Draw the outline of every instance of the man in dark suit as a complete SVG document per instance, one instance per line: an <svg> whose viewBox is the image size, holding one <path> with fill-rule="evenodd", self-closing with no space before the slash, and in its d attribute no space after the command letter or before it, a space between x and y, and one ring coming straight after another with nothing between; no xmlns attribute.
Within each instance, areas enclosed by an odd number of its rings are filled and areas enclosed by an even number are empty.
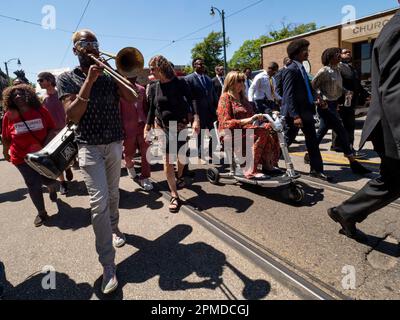
<svg viewBox="0 0 400 320"><path fill-rule="evenodd" d="M351 198L338 207L327 210L329 215L335 222L342 224L341 233L348 237L362 242L366 241L366 236L356 229L356 223L361 223L372 213L386 206L400 197L400 93L398 86L400 77L400 11L398 11L391 21L387 23L376 41L373 51L372 74L372 97L371 104L363 132L361 143L362 148L368 139L373 142L375 149L381 158L381 177L369 182L366 186Z"/></svg>
<svg viewBox="0 0 400 320"><path fill-rule="evenodd" d="M193 101L193 105L197 107L199 114L202 132L206 129L212 130L214 127L214 123L217 119L217 112L218 100L212 80L206 74L206 70L204 60L200 58L194 59L192 64L195 72L189 75L185 78L191 90ZM199 156L201 156L202 142L203 138L199 135L198 145L199 149ZM210 152L211 150L212 141L210 141Z"/></svg>
<svg viewBox="0 0 400 320"><path fill-rule="evenodd" d="M278 71L275 75L274 77L276 82L276 91L278 95L282 97L283 95L283 78L282 80L284 70L290 65L292 61L291 60L289 57L285 57L283 61L283 68Z"/></svg>
<svg viewBox="0 0 400 320"><path fill-rule="evenodd" d="M216 76L216 77L212 79L215 91L218 99L221 97L224 85L225 77L225 71L223 66L218 66L215 68Z"/></svg>
<svg viewBox="0 0 400 320"><path fill-rule="evenodd" d="M288 147L292 144L297 136L300 129L303 131L306 141L306 145L310 159L311 170L310 174L312 177L326 181L332 181L332 179L324 174L323 162L318 143L316 134L314 117L315 111L314 96L311 84L306 71L302 63L308 59L309 53L309 47L310 43L304 39L298 39L290 43L287 49L288 54L292 62L282 73L283 93L283 99L281 111L282 115L286 118L286 135Z"/></svg>

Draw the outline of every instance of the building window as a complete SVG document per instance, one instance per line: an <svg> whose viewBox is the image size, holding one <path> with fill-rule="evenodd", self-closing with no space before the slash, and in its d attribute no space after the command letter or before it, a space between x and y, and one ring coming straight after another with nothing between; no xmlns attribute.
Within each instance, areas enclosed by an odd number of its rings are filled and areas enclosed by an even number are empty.
<svg viewBox="0 0 400 320"><path fill-rule="evenodd" d="M353 44L353 63L355 67L358 71L361 76L361 80L369 80L371 77L372 54L373 47L376 40L368 41Z"/></svg>

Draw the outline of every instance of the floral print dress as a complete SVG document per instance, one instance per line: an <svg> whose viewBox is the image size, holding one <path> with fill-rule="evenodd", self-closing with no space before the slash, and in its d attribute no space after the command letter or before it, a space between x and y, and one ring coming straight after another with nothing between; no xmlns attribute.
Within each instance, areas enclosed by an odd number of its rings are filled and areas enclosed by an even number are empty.
<svg viewBox="0 0 400 320"><path fill-rule="evenodd" d="M280 147L278 137L271 127L270 123L265 123L260 126L256 126L252 124L242 125L240 124L240 120L252 117L255 113L250 103L243 104L241 101L236 99L228 93L224 93L220 99L217 114L218 112L219 130L221 131L226 130L243 129L243 136L245 137L245 129L250 129L254 130L254 144L252 148L254 163L250 164L247 164L248 170L245 171L245 175L248 179L254 177L258 172L257 170L259 165L262 165L265 170L270 170L278 165L280 154Z"/></svg>

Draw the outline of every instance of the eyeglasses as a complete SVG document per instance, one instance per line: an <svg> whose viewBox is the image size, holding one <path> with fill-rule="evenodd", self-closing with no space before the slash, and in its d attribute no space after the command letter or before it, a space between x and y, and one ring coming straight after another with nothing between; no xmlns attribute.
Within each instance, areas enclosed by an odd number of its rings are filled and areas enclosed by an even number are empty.
<svg viewBox="0 0 400 320"><path fill-rule="evenodd" d="M37 82L40 83L44 82L46 80L44 79L38 79Z"/></svg>
<svg viewBox="0 0 400 320"><path fill-rule="evenodd" d="M82 40L75 43L75 47L78 49L82 49L86 50L90 48L98 51L99 49L99 43L96 41L88 41Z"/></svg>

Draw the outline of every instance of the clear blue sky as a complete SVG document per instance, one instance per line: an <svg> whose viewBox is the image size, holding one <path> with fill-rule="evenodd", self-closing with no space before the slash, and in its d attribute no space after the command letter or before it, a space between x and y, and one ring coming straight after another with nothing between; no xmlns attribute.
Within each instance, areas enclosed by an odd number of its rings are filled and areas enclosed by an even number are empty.
<svg viewBox="0 0 400 320"><path fill-rule="evenodd" d="M125 46L135 46L143 52L147 64L150 57L158 53L163 54L177 65L189 64L191 56L191 48L211 31L221 31L221 24L218 15L214 17L209 15L211 5L225 10L227 16L257 2L257 0L203 0L199 1L185 0L92 0L79 28L89 28L99 34L99 38L103 51L116 52ZM226 20L227 35L231 41L231 45L228 49L228 60L242 44L244 40L256 38L275 29L279 29L282 23L303 23L316 22L318 26L329 26L342 22L342 6L353 5L359 18L398 6L397 0L331 0L323 2L319 0L296 1L292 0L264 0L256 5L240 12ZM1 36L0 67L4 70L4 62L12 58L20 58L29 79L35 80L35 74L41 70L76 66L77 60L69 47L71 36L68 32L45 30L41 27L0 17ZM3 4L0 10L0 15L18 18L40 24L43 18L42 9L45 5L53 5L56 10L56 28L64 30L75 30L88 0L27 0L19 1L1 0ZM172 41L179 39L212 23L215 24L170 45ZM18 68L15 61L9 64L10 73Z"/></svg>

